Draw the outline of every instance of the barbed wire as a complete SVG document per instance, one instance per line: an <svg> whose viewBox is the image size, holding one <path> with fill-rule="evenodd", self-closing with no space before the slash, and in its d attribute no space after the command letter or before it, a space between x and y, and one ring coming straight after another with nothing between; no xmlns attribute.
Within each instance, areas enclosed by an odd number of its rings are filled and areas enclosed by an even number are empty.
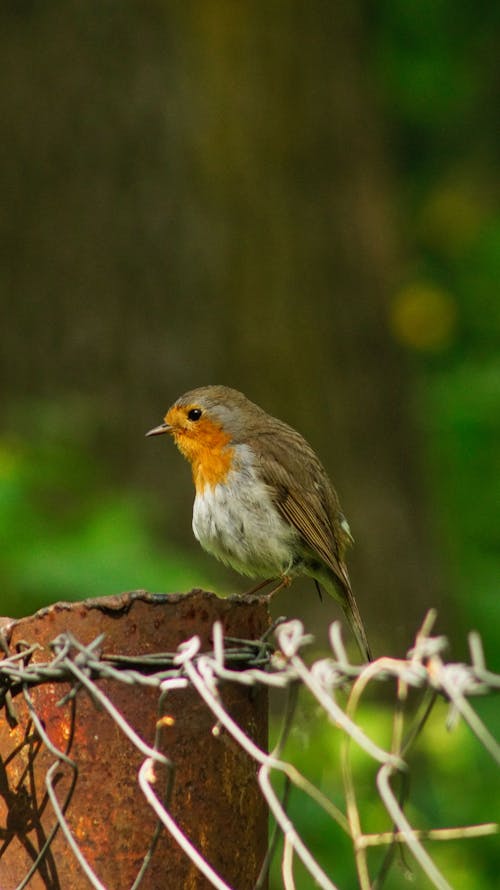
<svg viewBox="0 0 500 890"><path fill-rule="evenodd" d="M500 689L500 676L487 669L479 634L469 634L470 664L445 662L446 637L431 635L436 613L430 611L405 659L382 657L367 665L354 665L348 658L337 621L329 629L330 656L307 663L303 654L313 640L300 621L279 619L261 640L244 640L224 636L220 621L213 624L211 652L202 652L200 638L195 636L181 644L176 651L134 656L114 655L104 652L104 634L85 646L68 631L51 641L53 656L48 662L36 662L33 657L43 648L26 640L14 655L5 650L0 666L0 702L12 727L17 723L16 696L22 694L39 741L55 759L44 777L48 796L57 820L17 890L25 888L47 855L59 828L93 888L108 890L86 859L65 815L78 780L78 764L70 757L71 738L65 751L55 746L37 710L31 691L44 684L70 683L71 688L58 702L72 706L83 692L112 719L118 730L143 757L137 784L159 822L154 840L134 881L132 890L140 888L161 830L167 831L211 885L219 890L236 890L221 877L183 831L169 809L174 765L160 748L161 730L171 718L163 712L162 701L180 690L193 689L215 720L211 734L224 741L230 740L249 756L257 766L257 781L275 825L255 889L264 887L272 857L276 854L278 840L282 836L281 873L284 890L294 890L294 863L297 858L322 890L338 890L337 885L299 834L288 813L289 792L293 786L312 799L352 842L359 890L379 890L386 879L397 849L407 849L437 890L453 890L424 845L425 841L444 841L486 836L499 830L495 822L421 830L411 824L405 808L409 770L407 755L421 732L438 697L448 702L447 726L454 726L461 717L493 760L500 764L500 747L469 701L475 696L486 696ZM345 799L345 812L282 755L295 718L299 691L309 694L322 712L343 734L340 765ZM287 696L278 739L270 753L258 745L227 710L221 690L228 684L284 690ZM158 691L158 719L155 739L146 743L102 688L102 679L138 689L145 687ZM353 743L377 764L376 788L393 826L392 831L363 832L352 761ZM366 690L375 683L396 685L390 749L382 748L357 722L358 710ZM421 701L409 730L405 731L405 708L411 688L421 691ZM69 768L72 777L64 801L58 799L55 775L62 764ZM375 847L388 848L376 876L370 875L367 851ZM169 777L165 794L161 799L157 791L158 768L166 768ZM285 777L281 795L273 786L273 775ZM339 690L345 697L345 705L339 704ZM277 649L269 641L273 632Z"/></svg>

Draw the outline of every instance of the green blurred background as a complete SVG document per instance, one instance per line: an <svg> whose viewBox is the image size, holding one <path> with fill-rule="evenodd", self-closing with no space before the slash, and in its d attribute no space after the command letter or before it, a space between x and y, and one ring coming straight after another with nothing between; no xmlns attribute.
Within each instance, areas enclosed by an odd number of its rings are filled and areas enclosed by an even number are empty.
<svg viewBox="0 0 500 890"><path fill-rule="evenodd" d="M499 4L427 0L380 2L186 0L7 2L1 8L0 266L2 315L0 465L0 613L25 615L50 601L106 594L139 587L167 591L207 585L225 593L246 585L200 552L190 533L192 493L189 470L170 442L143 439L179 393L206 382L230 384L301 430L316 448L337 486L356 539L349 566L375 654L404 654L427 608L438 607L438 630L450 636L452 658L467 657L466 632L480 630L490 667L497 667L500 471L500 207L498 134L500 22ZM459 758L448 744L450 785L465 772L482 776L450 820L491 819L488 758L466 734ZM492 841L464 842L444 854L466 890L493 886ZM302 617L324 646L324 624L338 615L332 603L320 604L310 583L299 582L275 604L274 612ZM433 825L441 819L430 788L422 806Z"/></svg>

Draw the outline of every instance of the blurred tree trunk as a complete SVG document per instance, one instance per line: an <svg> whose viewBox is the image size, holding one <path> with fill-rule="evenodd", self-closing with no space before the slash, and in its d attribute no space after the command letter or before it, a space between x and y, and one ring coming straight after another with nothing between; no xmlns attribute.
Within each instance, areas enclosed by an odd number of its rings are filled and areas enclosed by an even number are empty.
<svg viewBox="0 0 500 890"><path fill-rule="evenodd" d="M0 234L8 337L4 343L1 374L8 402L39 397L58 399L84 395L92 405L92 424L102 429L95 443L129 481L145 481L157 490L162 466L140 439L177 394L194 385L220 381L241 389L271 412L296 425L319 451L339 490L357 542L351 563L362 610L370 623L406 642L424 608L435 600L436 582L426 532L426 507L418 465L421 450L411 411L411 391L403 359L389 337L385 315L399 264L388 174L360 5L324 0L260 3L227 0L80 5L74 0L63 5L4 6L0 45L9 84L2 97L5 133L0 144L4 205ZM174 517L180 509L187 521L186 476L164 487Z"/></svg>

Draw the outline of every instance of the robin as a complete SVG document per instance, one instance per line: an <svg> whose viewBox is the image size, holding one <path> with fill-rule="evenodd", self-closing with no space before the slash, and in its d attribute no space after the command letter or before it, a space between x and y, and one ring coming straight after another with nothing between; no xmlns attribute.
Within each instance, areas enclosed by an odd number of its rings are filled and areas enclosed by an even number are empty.
<svg viewBox="0 0 500 890"><path fill-rule="evenodd" d="M180 452L190 461L196 492L193 511L193 532L203 548L240 573L255 578L281 579L281 586L290 583L292 576L305 575L313 578L321 595L320 584L340 603L364 657L372 659L363 623L352 590L344 558L345 552L352 539L348 523L342 512L337 494L315 452L300 434L287 424L271 416L235 389L215 385L195 389L180 397L167 412L163 423L148 432L147 436L171 434Z"/></svg>

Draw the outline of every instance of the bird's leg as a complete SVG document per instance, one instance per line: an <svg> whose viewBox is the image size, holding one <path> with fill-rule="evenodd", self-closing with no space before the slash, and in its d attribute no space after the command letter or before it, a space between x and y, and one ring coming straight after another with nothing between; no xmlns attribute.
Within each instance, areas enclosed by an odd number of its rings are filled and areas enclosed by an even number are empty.
<svg viewBox="0 0 500 890"><path fill-rule="evenodd" d="M292 581L292 577L285 573L280 575L279 582L270 592L263 597L269 601L273 596L284 588L290 586ZM277 578L272 577L260 582L249 590L244 593L247 596L255 594L270 584L277 582Z"/></svg>
<svg viewBox="0 0 500 890"><path fill-rule="evenodd" d="M255 594L270 584L275 582L277 580L274 578L269 578L259 583L247 591L246 591L244 595L249 596Z"/></svg>
<svg viewBox="0 0 500 890"><path fill-rule="evenodd" d="M290 586L292 582L292 577L284 573L280 577L279 582L264 598L268 601L270 601L274 595L283 589ZM276 578L272 580L277 580Z"/></svg>

